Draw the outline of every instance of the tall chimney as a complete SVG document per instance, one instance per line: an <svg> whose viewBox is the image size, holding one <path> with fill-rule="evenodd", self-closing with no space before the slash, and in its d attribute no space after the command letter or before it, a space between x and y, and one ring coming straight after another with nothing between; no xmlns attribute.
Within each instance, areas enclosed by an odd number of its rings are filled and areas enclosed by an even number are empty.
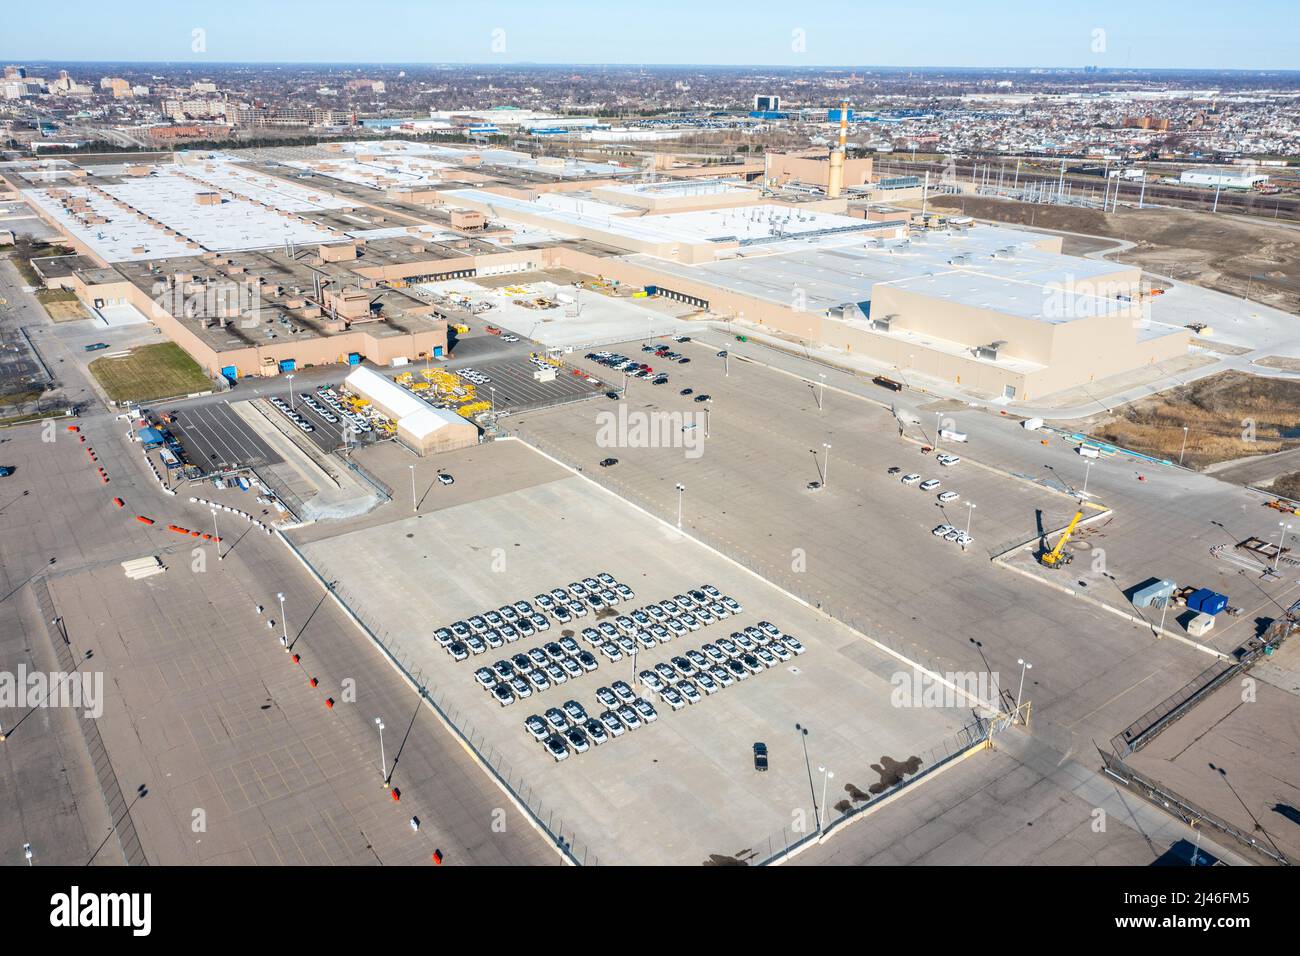
<svg viewBox="0 0 1300 956"><path fill-rule="evenodd" d="M844 178L844 164L846 152L847 132L847 102L842 100L840 110L840 130L838 147L830 152L829 159L828 179L826 192L827 198L838 198L842 193Z"/></svg>

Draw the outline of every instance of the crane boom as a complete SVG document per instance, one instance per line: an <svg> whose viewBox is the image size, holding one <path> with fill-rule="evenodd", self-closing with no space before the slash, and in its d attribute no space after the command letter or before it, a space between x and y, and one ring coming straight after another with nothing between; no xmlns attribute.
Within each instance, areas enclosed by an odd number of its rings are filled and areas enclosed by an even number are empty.
<svg viewBox="0 0 1300 956"><path fill-rule="evenodd" d="M1063 557L1065 557L1064 547L1072 535L1078 523L1083 516L1083 510L1078 510L1052 551L1043 555L1040 559L1041 563L1049 567L1056 567L1064 563Z"/></svg>

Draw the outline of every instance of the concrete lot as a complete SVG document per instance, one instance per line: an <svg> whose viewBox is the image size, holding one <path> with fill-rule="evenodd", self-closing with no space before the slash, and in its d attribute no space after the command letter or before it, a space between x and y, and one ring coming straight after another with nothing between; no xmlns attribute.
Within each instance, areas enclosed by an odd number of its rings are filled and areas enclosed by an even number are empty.
<svg viewBox="0 0 1300 956"><path fill-rule="evenodd" d="M1138 772L1161 782L1186 799L1253 836L1260 844L1300 861L1300 762L1296 758L1296 740L1300 738L1300 711L1296 706L1295 678L1299 673L1300 647L1287 643L1283 651L1290 659L1291 686L1276 686L1264 668L1252 670L1248 676L1223 685L1139 751L1125 758L1125 762Z"/></svg>
<svg viewBox="0 0 1300 956"><path fill-rule="evenodd" d="M378 523L374 515L355 530L310 528L303 550L327 578L336 578L365 619L408 652L462 722L570 826L602 862L693 863L751 855L772 834L813 816L809 774L795 724L808 725L811 767L833 766L839 779L865 792L882 781L878 766L930 751L971 720L970 707L902 708L892 706L890 678L905 667L848 630L788 598L745 571L512 442L476 449L476 468L456 464L457 483L444 491L459 492L435 512ZM659 721L557 765L523 730L524 717L573 698L597 714L596 687L633 676L632 661L602 662L599 670L502 709L472 679L475 668L580 629L569 625L457 664L431 641L433 628L606 569L637 592L634 607L709 582L743 603L745 613L637 655L638 670L765 618L802 639L807 653L674 714L654 696ZM771 770L763 776L753 771L751 745L761 739L771 748ZM528 486L498 493L498 475L530 477Z"/></svg>
<svg viewBox="0 0 1300 956"><path fill-rule="evenodd" d="M89 664L105 675L105 711L97 722L115 775L130 796L142 784L149 792L130 811L149 862L429 863L434 847L442 850L448 863L555 863L559 858L380 656L273 537L224 527L226 559L164 530L169 522L197 528L208 510L162 493L111 415L100 413L79 422L111 479L102 485L81 443L59 426L54 443L42 442L40 425L4 431L3 456L18 469L5 483L0 504L0 668L51 667L43 622L26 596L25 581L45 573L60 620L78 657L93 651ZM29 715L0 709L0 722L12 731L0 750L6 771L0 791L11 811L0 816L2 860L22 865L20 846L32 841L38 863L84 865L112 830L85 746L66 710L39 708ZM393 779L404 792L398 805L382 790L373 717L381 715L404 732L388 739L390 763L411 724ZM267 618L279 618L276 592L284 593L290 629L303 666L292 666ZM119 561L157 554L169 570L139 582L124 577ZM121 852L111 838L95 862L121 862ZM237 507L248 498L236 492L206 492ZM206 810L206 834L193 831L193 813ZM344 701L343 680L356 681L356 703ZM418 835L407 824L413 813L423 821ZM322 705L327 693L340 701L332 712ZM152 528L134 520L137 513L155 518Z"/></svg>
<svg viewBox="0 0 1300 956"><path fill-rule="evenodd" d="M940 468L912 442L900 439L892 416L877 406L830 390L820 411L813 388L787 374L733 361L726 377L722 360L697 354L697 360L678 369L671 384L659 388L638 381L624 404L633 411L693 412L701 407L673 390L688 386L714 396L703 453L690 459L682 448L623 448L611 452L621 463L609 469L593 467L611 451L597 446L595 411L589 406L538 411L510 419L510 425L523 437L586 469L590 476L662 516L676 520L676 482L683 483L686 527L781 585L900 652L941 672L979 670L1000 673L1004 690L1018 680L1021 658L1034 664L1023 695L1034 701L1036 729L1064 753L1105 739L1209 664L1195 650L1154 640L1150 631L990 564L989 554L1036 536L1040 519L1047 530L1063 527L1076 510L1072 499L1036 483L1010 478L967 460L950 469ZM933 497L885 473L893 465L938 476L977 506L971 525L976 545L966 554L929 533L944 518ZM832 445L827 488L814 493L804 489L825 461L824 442ZM952 523L965 523L966 508L946 509ZM964 460L976 451L973 443L959 449Z"/></svg>

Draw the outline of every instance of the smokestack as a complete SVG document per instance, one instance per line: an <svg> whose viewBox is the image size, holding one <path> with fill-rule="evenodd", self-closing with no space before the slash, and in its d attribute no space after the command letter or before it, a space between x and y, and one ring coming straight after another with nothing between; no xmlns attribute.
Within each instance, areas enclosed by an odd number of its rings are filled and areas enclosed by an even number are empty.
<svg viewBox="0 0 1300 956"><path fill-rule="evenodd" d="M828 179L826 192L827 198L838 198L842 193L844 178L844 164L846 151L847 131L847 102L842 100L840 110L840 131L838 147L830 152L829 159Z"/></svg>

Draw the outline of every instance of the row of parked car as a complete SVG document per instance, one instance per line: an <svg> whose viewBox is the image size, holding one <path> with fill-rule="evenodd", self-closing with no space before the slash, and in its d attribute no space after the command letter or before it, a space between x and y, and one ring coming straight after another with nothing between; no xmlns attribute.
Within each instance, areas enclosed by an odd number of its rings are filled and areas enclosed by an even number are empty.
<svg viewBox="0 0 1300 956"><path fill-rule="evenodd" d="M455 374L478 386L489 385L492 380L488 375L477 370L471 367L466 367L455 370Z"/></svg>
<svg viewBox="0 0 1300 956"><path fill-rule="evenodd" d="M973 543L973 537L965 531L947 523L943 523L932 529L932 534L936 537L957 544L964 549Z"/></svg>
<svg viewBox="0 0 1300 956"><path fill-rule="evenodd" d="M498 660L490 667L484 666L475 671L474 678L502 707L549 689L598 669L598 660L588 651L581 649L572 638L566 636L505 659Z"/></svg>
<svg viewBox="0 0 1300 956"><path fill-rule="evenodd" d="M941 481L934 478L923 480L919 473L909 473L902 476L900 480L904 485L919 485L919 489L923 491L934 491L941 487ZM937 495L938 502L942 504L958 500L960 496L956 491L946 490ZM896 467L891 467L887 473L891 475L896 475L903 469ZM945 464L954 464L961 459L956 456L939 456L955 459Z"/></svg>
<svg viewBox="0 0 1300 956"><path fill-rule="evenodd" d="M654 602L611 620L604 620L582 630L580 636L593 648L613 663L640 650L650 650L673 639L743 612L744 607L708 583L660 602Z"/></svg>
<svg viewBox="0 0 1300 956"><path fill-rule="evenodd" d="M288 403L273 395L269 400L271 404L284 414L288 418L303 431L309 433L314 431L314 426L290 407Z"/></svg>
<svg viewBox="0 0 1300 956"><path fill-rule="evenodd" d="M658 713L650 702L637 695L627 683L620 680L607 687L598 688L597 694L606 708L596 717L589 716L584 708L575 700L566 701L561 708L551 707L541 715L533 714L524 720L525 731L542 745L556 762L567 759L571 753L578 754L658 720Z"/></svg>
<svg viewBox="0 0 1300 956"><path fill-rule="evenodd" d="M652 384L660 385L668 383L669 378L668 374L661 371L656 373L651 365L642 363L621 354L602 351L585 354L587 359L617 371L625 372L629 377L651 380ZM679 358L678 362L689 362L689 358Z"/></svg>
<svg viewBox="0 0 1300 956"><path fill-rule="evenodd" d="M436 629L433 639L458 661L549 630L552 621L564 626L575 620L635 598L635 593L606 572L534 595L533 602L519 600Z"/></svg>
<svg viewBox="0 0 1300 956"><path fill-rule="evenodd" d="M764 621L757 626L734 632L731 636L675 656L639 673L637 678L649 688L660 695L661 701L673 711L694 703L723 689L805 653L806 647L794 636L782 632L772 623Z"/></svg>

